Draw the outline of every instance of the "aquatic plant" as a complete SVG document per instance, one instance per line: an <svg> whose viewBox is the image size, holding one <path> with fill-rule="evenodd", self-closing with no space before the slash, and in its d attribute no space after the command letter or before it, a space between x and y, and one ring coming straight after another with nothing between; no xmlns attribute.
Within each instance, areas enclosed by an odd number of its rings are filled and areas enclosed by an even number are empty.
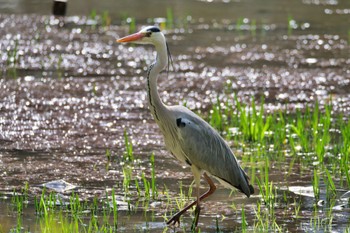
<svg viewBox="0 0 350 233"><path fill-rule="evenodd" d="M152 153L150 158L151 168L151 184L152 198L155 199L157 198L158 194L157 186L156 185L156 181L155 166L155 162L154 153Z"/></svg>
<svg viewBox="0 0 350 233"><path fill-rule="evenodd" d="M48 211L46 205L46 187L43 187L41 195L39 199L38 198L36 195L34 198L34 200L35 214L39 216L47 216Z"/></svg>
<svg viewBox="0 0 350 233"><path fill-rule="evenodd" d="M320 197L320 182L318 169L314 168L312 183L313 190L315 199L316 203L319 199Z"/></svg>
<svg viewBox="0 0 350 233"><path fill-rule="evenodd" d="M123 177L123 188L125 199L128 195L129 197L129 188L131 184L132 176L132 168L128 165L126 163L126 165L122 167Z"/></svg>
<svg viewBox="0 0 350 233"><path fill-rule="evenodd" d="M12 50L11 48L7 49L7 66L14 66L18 64L19 58L18 50L19 44L19 35L12 41L11 45L13 46Z"/></svg>
<svg viewBox="0 0 350 233"><path fill-rule="evenodd" d="M236 30L240 35L242 28L242 26L244 22L244 18L243 17L239 17L236 22Z"/></svg>
<svg viewBox="0 0 350 233"><path fill-rule="evenodd" d="M118 208L116 200L115 190L113 187L111 195L112 199L112 203L113 217L113 225L115 228L116 230L118 227Z"/></svg>
<svg viewBox="0 0 350 233"><path fill-rule="evenodd" d="M135 17L131 17L127 12L122 12L121 17L121 25L126 26L128 29L128 31L130 34L136 32L137 28L136 27L136 19Z"/></svg>
<svg viewBox="0 0 350 233"><path fill-rule="evenodd" d="M13 194L13 196L11 198L11 202L13 206L14 210L16 210L17 213L20 214L22 213L24 206L24 200L23 195L18 194L14 189Z"/></svg>
<svg viewBox="0 0 350 233"><path fill-rule="evenodd" d="M19 63L20 59L19 50L19 45L20 37L18 34L11 42L9 47L6 50L6 68L0 72L3 73L7 75L8 77L17 78L17 66Z"/></svg>
<svg viewBox="0 0 350 233"><path fill-rule="evenodd" d="M102 15L101 20L102 18L102 26L105 27L109 27L111 24L111 17L108 10L107 10L103 12Z"/></svg>
<svg viewBox="0 0 350 233"><path fill-rule="evenodd" d="M333 181L332 177L330 173L326 167L323 168L324 173L325 171L326 177L323 179L326 180L326 195L327 199L331 200L333 196L334 198L336 194L336 190L335 185Z"/></svg>
<svg viewBox="0 0 350 233"><path fill-rule="evenodd" d="M150 182L147 180L144 172L142 172L141 176L142 182L143 180L144 192L145 196L148 200L150 197Z"/></svg>
<svg viewBox="0 0 350 233"><path fill-rule="evenodd" d="M97 19L97 13L96 9L92 9L89 15L89 18L96 21Z"/></svg>
<svg viewBox="0 0 350 233"><path fill-rule="evenodd" d="M260 202L257 202L256 207L254 210L255 219L254 220L254 231L257 232L284 232L283 227L282 227L277 223L275 214L270 212L271 211L265 211Z"/></svg>
<svg viewBox="0 0 350 233"><path fill-rule="evenodd" d="M166 10L166 28L169 29L173 29L174 25L174 21L173 12L172 8L168 7Z"/></svg>
<svg viewBox="0 0 350 233"><path fill-rule="evenodd" d="M108 170L111 162L111 153L109 149L106 149L105 155L107 160L106 163L106 168L105 166L106 170Z"/></svg>
<svg viewBox="0 0 350 233"><path fill-rule="evenodd" d="M84 209L84 205L81 202L79 198L79 195L77 194L73 191L69 199L69 201L70 213L71 213L73 217L78 218L81 214Z"/></svg>
<svg viewBox="0 0 350 233"><path fill-rule="evenodd" d="M125 129L124 131L124 139L125 147L125 151L123 155L123 160L125 161L132 162L134 161L133 148L132 142L130 141L127 133Z"/></svg>
<svg viewBox="0 0 350 233"><path fill-rule="evenodd" d="M291 15L288 15L287 22L287 32L289 36L292 35L292 32L295 28L296 30L298 26L296 22Z"/></svg>
<svg viewBox="0 0 350 233"><path fill-rule="evenodd" d="M260 170L260 176L257 180L252 175L252 183L257 183L263 200L256 210L256 219L254 229L280 231L284 229L272 218L268 218L267 213L261 212L260 205L264 205L269 216L275 216L274 210L276 205L281 205L276 198L277 183L270 181L269 176L270 160L290 163L285 169L290 175L296 162L301 162L301 167L310 177L316 204L320 199L321 190L324 186L327 202L332 204L336 199L336 188L339 184L347 188L349 187L349 172L350 132L349 121L341 116L336 117L332 115L332 105L325 105L321 111L317 102L312 107L307 107L288 114L282 110L268 114L263 107L264 103L263 99L258 103L252 98L250 105L243 105L236 97L232 100L217 100L213 105L208 117L210 122L226 137L234 139L243 150L243 154L247 151L250 155L242 157L243 163L256 164L263 164L257 167L251 166L249 172L253 174ZM294 201L294 215L297 219L300 214L302 203ZM313 167L310 173L306 171L309 166ZM283 201L288 202L285 192ZM329 226L322 223L322 227L328 228ZM286 153L290 159L286 161ZM320 185L322 180L326 186ZM265 224L267 220L270 224Z"/></svg>
<svg viewBox="0 0 350 233"><path fill-rule="evenodd" d="M257 27L256 20L254 19L251 20L250 29L251 35L254 37L256 37L256 33Z"/></svg>
<svg viewBox="0 0 350 233"><path fill-rule="evenodd" d="M265 164L263 169L264 171L264 173L262 173L263 177L261 182L259 179L257 181L260 192L261 195L265 205L267 206L269 210L273 211L273 210L275 203L275 199L276 193L275 195L276 190L273 184L273 182L269 182L269 167L270 165L268 157L266 157L265 160Z"/></svg>
<svg viewBox="0 0 350 233"><path fill-rule="evenodd" d="M227 115L221 113L223 112L222 107L222 103L217 98L217 102L213 104L212 108L210 111L210 117L209 121L210 125L217 129L217 130L222 131L223 131L225 126L223 125L224 121L222 118Z"/></svg>
<svg viewBox="0 0 350 233"><path fill-rule="evenodd" d="M241 214L241 230L242 232L246 232L247 230L248 223L247 223L245 214L245 210L244 205L242 205Z"/></svg>

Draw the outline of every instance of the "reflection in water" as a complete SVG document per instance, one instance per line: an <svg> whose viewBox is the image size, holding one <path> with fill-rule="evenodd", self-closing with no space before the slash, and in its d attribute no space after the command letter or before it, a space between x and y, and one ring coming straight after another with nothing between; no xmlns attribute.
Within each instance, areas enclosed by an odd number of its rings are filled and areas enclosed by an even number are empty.
<svg viewBox="0 0 350 233"><path fill-rule="evenodd" d="M165 150L162 138L147 109L144 74L154 54L151 49L134 46L123 46L115 43L115 39L127 33L127 27L118 27L122 14L137 16L137 23L146 24L147 18L166 17L166 8L171 7L181 26L165 32L174 58L174 70L163 74L159 81L162 99L169 104L184 104L206 116L216 98L232 101L235 93L241 102L250 103L252 95L258 100L264 95L266 112L281 109L292 112L307 105L312 106L317 99L322 107L332 101L334 112L348 115L350 111L349 47L347 35L349 19L346 9L350 8L348 2L312 1L295 2L275 1L256 2L216 1L178 1L170 3L162 1L130 1L126 4L119 1L101 2L89 1L84 4L79 1L69 1L67 15L84 15L66 17L64 26L54 17L35 15L0 15L0 159L0 191L9 197L13 189L20 189L26 181L30 184L32 195L41 193L40 184L54 180L62 179L78 186L77 190L84 198L91 199L95 196L104 196L104 188L121 187L123 180L122 159L124 150L124 130L130 135L135 155L139 161L132 172L138 174L149 169L149 156L153 150L156 155L157 183L166 185L174 197L179 195L179 184L173 181L180 179L186 191L192 180L191 172L174 161ZM215 217L218 212L226 217L220 217L220 226L228 231L240 226L240 205L245 204L247 219L254 219L258 197L248 200L239 195L227 198L229 190L220 188L213 198L204 205L203 229L210 231L215 230ZM288 192L288 196L281 187L278 198L303 202L303 215L288 222L281 219L281 225L292 231L303 227L312 228L310 221L314 200L310 197ZM50 14L52 1L3 1L0 5L0 11L7 13L29 13ZM300 164L295 164L288 179L280 175L281 169L271 169L271 179L282 187L307 187L310 183L310 176ZM99 13L106 9L116 9L109 12L113 20L110 27L97 26L87 17L94 8ZM156 231L163 228L164 203L162 199L157 203L153 203L154 211L159 213L150 224ZM140 211L130 217L132 222L143 227L145 215ZM339 227L346 225L349 213L340 211L337 221ZM294 18L297 28L288 36L287 20L289 15ZM107 169L106 149L111 149L113 160ZM285 216L282 207L276 207L277 216ZM290 160L279 163L281 168L289 166ZM244 160L239 147L234 146L240 159ZM326 216L327 208L321 209L320 216ZM232 207L233 200L237 208Z"/></svg>

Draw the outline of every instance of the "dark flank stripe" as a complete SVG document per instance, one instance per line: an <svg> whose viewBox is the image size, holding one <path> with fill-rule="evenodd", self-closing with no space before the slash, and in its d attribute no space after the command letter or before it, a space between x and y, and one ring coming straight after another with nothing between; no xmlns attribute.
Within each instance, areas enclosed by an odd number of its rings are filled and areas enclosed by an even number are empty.
<svg viewBox="0 0 350 233"><path fill-rule="evenodd" d="M159 120L156 110L155 105L153 103L151 93L150 78L150 73L152 69L154 66L154 64L152 64L149 68L147 76L147 77L148 93L150 105L153 109L156 120L159 121Z"/></svg>

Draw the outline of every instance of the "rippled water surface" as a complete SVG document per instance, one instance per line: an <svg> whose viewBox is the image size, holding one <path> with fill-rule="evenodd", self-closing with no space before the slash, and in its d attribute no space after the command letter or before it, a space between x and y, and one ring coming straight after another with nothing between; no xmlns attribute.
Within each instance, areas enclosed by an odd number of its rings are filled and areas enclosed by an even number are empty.
<svg viewBox="0 0 350 233"><path fill-rule="evenodd" d="M148 110L145 86L145 74L155 55L152 47L145 47L116 44L115 39L128 34L130 29L127 17L135 17L137 28L147 24L169 20L169 8L173 15L173 26L165 30L174 63L168 74L164 71L158 83L162 98L168 104L183 104L206 117L217 98L232 101L235 94L241 102L249 104L253 95L257 99L265 98L265 110L271 112L282 109L290 113L319 101L321 110L327 103L333 103L334 114L343 114L348 117L350 110L350 1L280 1L270 0L263 3L259 1L128 1L128 3L92 1L81 7L81 1L69 1L67 17L58 19L50 16L51 1L32 1L0 1L0 108L0 191L5 198L28 182L30 195L40 195L42 183L62 179L77 186L76 191L90 201L94 196L103 197L106 189L114 187L119 191L124 178L121 162L121 158L125 152L124 131L129 135L138 162L133 171L138 176L145 170L146 177L150 177L149 155L154 151L157 183L161 187L166 186L173 197L179 195L179 180L186 191L192 180L190 169L183 166L173 159L166 150L159 130ZM245 205L247 222L252 224L259 194L247 199L236 192L230 197L230 191L220 186L215 195L204 203L200 225L203 233L216 230L216 218L223 232L231 232L241 225L241 207ZM146 228L161 232L165 226L163 215L168 212L163 199L152 203L149 212L144 213L142 207L132 215L121 214L122 230L126 232ZM313 199L290 191L288 198L298 197L302 204L301 217L286 220L285 215L292 216L284 207L276 208L277 222L290 231L310 231ZM310 175L297 163L292 169L292 176L280 178L281 169L271 169L271 179L281 186L310 186ZM334 214L333 229L337 231L349 227L349 207ZM0 213L4 233L16 225L16 218L9 213ZM90 12L95 9L98 15L108 9L110 23L104 26L101 18L91 19ZM244 154L239 146L232 142L232 148L241 161ZM23 225L31 226L31 217L24 215ZM106 149L111 152L112 160L107 162ZM242 163L248 174L252 174L248 164ZM183 221L189 225L191 220L188 214ZM7 208L6 201L2 201L0 207ZM320 216L326 218L328 213L321 211ZM137 197L130 202L136 206Z"/></svg>

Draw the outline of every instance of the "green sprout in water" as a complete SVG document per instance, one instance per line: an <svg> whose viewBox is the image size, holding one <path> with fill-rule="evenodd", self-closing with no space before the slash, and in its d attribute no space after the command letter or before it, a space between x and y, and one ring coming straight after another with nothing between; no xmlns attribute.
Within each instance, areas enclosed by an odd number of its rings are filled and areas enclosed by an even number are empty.
<svg viewBox="0 0 350 233"><path fill-rule="evenodd" d="M319 184L320 186L319 175L318 170L315 168L314 170L312 182L314 195L317 202L319 200L320 196L320 189Z"/></svg>
<svg viewBox="0 0 350 233"><path fill-rule="evenodd" d="M288 20L287 20L288 22L287 27L289 37L291 34L292 36L292 31L298 28L298 26L296 22L291 15L288 15Z"/></svg>
<svg viewBox="0 0 350 233"><path fill-rule="evenodd" d="M154 153L152 153L150 158L151 166L151 182L152 198L155 199L156 199L158 195L158 191L156 185L156 179L155 168L155 164Z"/></svg>
<svg viewBox="0 0 350 233"><path fill-rule="evenodd" d="M111 24L111 18L109 12L110 11L104 11L102 15L102 26L105 27L109 27Z"/></svg>
<svg viewBox="0 0 350 233"><path fill-rule="evenodd" d="M241 214L241 228L242 232L246 232L247 231L247 227L248 225L246 219L244 205L242 205Z"/></svg>
<svg viewBox="0 0 350 233"><path fill-rule="evenodd" d="M173 12L172 8L167 8L166 13L166 28L169 29L173 29L174 25L174 21Z"/></svg>
<svg viewBox="0 0 350 233"><path fill-rule="evenodd" d="M133 147L132 143L129 138L127 133L125 129L124 131L124 136L125 150L123 158L125 162L126 161L130 162L134 161L133 151Z"/></svg>

